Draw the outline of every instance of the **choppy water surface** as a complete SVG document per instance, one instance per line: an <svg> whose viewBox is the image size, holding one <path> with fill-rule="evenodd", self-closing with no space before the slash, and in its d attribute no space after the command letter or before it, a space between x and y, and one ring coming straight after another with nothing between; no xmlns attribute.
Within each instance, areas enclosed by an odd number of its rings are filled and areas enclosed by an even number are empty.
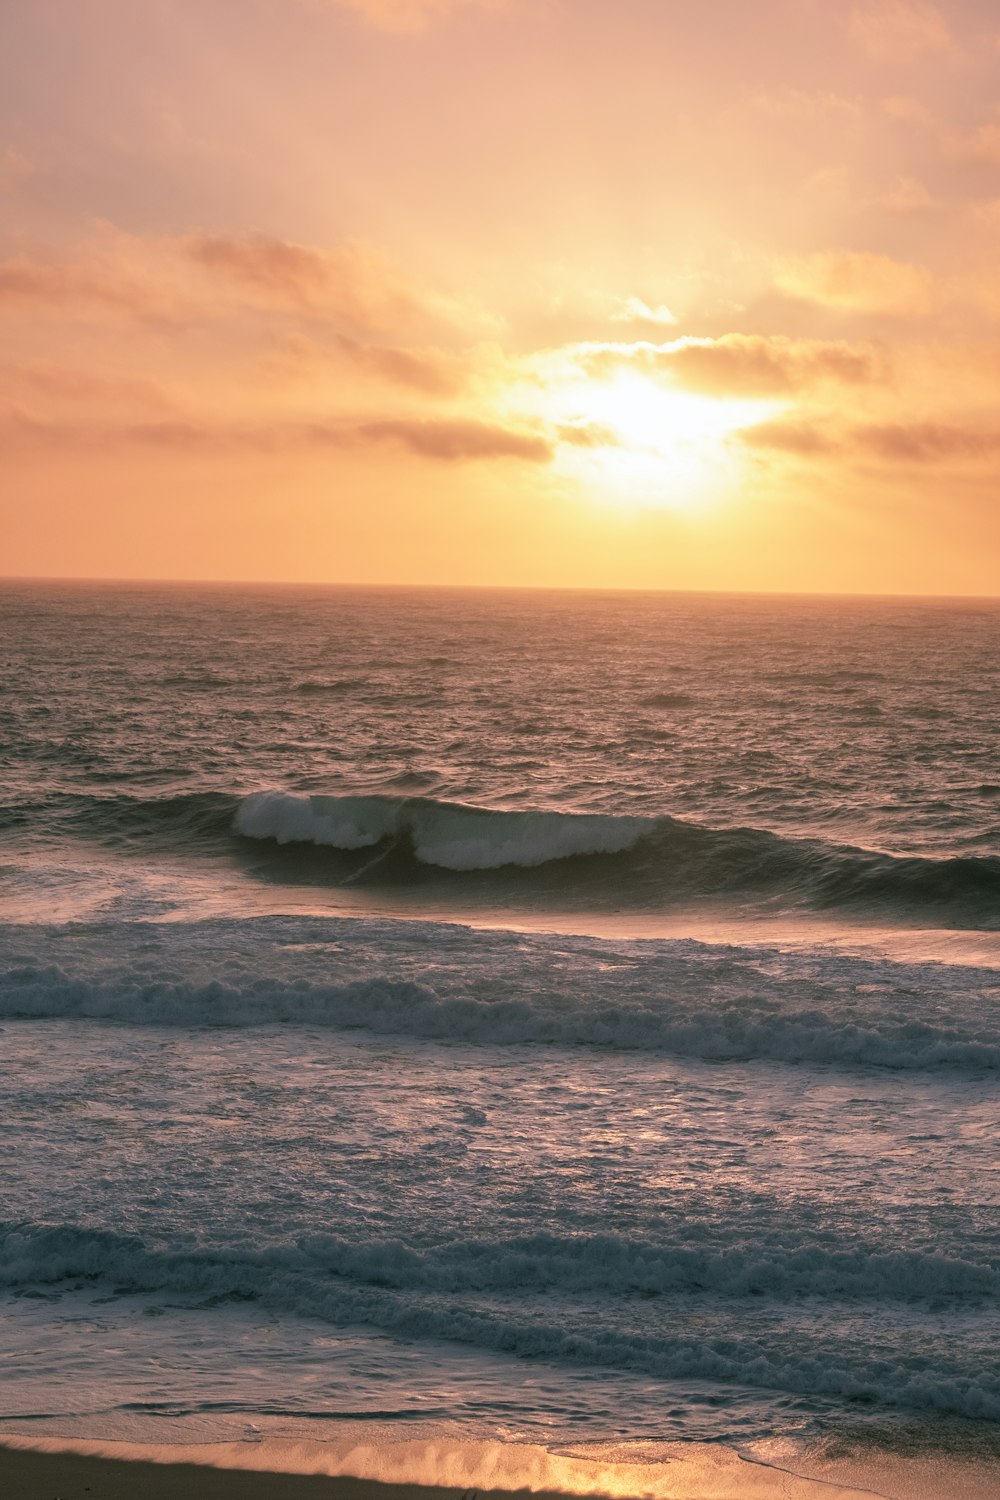
<svg viewBox="0 0 1000 1500"><path fill-rule="evenodd" d="M253 1421L281 1430L354 1419L542 1441L706 1438L764 1450L777 1441L935 1445L989 1454L998 1428L1000 1016L1000 606L975 603L5 584L0 592L0 1084L10 1166L0 1187L0 1279L5 1289L0 1418L6 1431L230 1433Z"/></svg>

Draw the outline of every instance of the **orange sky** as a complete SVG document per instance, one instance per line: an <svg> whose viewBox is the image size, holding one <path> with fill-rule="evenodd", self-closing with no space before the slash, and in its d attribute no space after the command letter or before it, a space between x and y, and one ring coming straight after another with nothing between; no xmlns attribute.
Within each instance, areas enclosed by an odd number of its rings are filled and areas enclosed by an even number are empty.
<svg viewBox="0 0 1000 1500"><path fill-rule="evenodd" d="M1000 13L992 0L257 0L1 0L0 22L0 574L999 594L1000 580Z"/></svg>

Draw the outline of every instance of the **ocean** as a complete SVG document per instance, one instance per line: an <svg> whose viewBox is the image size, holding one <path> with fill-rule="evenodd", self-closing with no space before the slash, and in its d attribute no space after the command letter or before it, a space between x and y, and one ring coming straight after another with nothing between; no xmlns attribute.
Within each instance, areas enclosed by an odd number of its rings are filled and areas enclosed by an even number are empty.
<svg viewBox="0 0 1000 1500"><path fill-rule="evenodd" d="M1000 1464L1000 744L1000 602L491 591L7 582L0 586L0 1073L5 1168L0 1181L0 1432L197 1443L273 1435L333 1441L344 1432L511 1444L653 1462L678 1442L721 1444L755 1462L820 1474L887 1454Z"/></svg>

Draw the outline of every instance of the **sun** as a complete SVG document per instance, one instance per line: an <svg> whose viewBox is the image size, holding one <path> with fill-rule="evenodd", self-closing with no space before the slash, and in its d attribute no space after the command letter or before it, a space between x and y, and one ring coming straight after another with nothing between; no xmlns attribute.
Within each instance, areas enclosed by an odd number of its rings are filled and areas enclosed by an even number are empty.
<svg viewBox="0 0 1000 1500"><path fill-rule="evenodd" d="M553 416L565 436L562 465L603 496L620 504L639 503L682 509L701 506L718 497L738 481L742 464L736 447L728 441L734 432L772 416L778 404L772 401L713 397L680 390L630 372L607 380L579 380L553 394Z"/></svg>

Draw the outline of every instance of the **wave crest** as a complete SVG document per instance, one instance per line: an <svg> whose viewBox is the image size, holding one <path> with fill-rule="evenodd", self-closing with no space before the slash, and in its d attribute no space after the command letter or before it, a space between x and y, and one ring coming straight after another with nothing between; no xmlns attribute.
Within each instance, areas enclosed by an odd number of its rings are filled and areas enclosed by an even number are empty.
<svg viewBox="0 0 1000 1500"><path fill-rule="evenodd" d="M244 799L236 813L235 828L243 836L282 843L303 842L345 850L373 848L385 841L407 845L419 862L458 872L498 869L508 866L531 868L568 858L625 852L656 828L656 819L540 811L498 811L420 798L298 796L280 792L261 792Z"/></svg>

